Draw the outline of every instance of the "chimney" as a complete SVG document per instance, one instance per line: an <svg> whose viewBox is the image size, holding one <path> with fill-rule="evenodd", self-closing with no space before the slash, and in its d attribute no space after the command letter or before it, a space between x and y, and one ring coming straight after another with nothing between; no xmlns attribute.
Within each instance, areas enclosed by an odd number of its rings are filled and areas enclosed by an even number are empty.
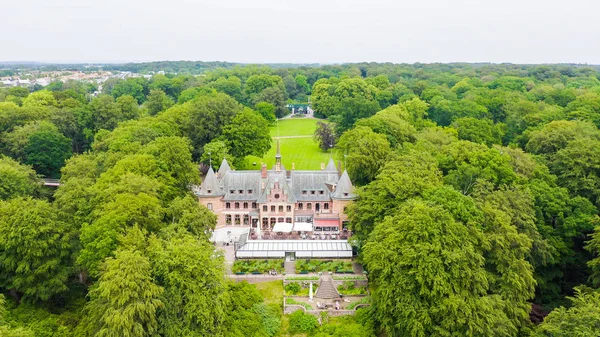
<svg viewBox="0 0 600 337"><path fill-rule="evenodd" d="M265 179L266 177L267 179L267 168L266 164L263 163L261 167L261 178Z"/></svg>
<svg viewBox="0 0 600 337"><path fill-rule="evenodd" d="M321 170L324 170L325 168L325 163L321 163Z"/></svg>
<svg viewBox="0 0 600 337"><path fill-rule="evenodd" d="M292 170L295 170L295 163L292 163Z"/></svg>
<svg viewBox="0 0 600 337"><path fill-rule="evenodd" d="M340 175L341 177L342 171L342 162L340 161L338 161L338 175Z"/></svg>

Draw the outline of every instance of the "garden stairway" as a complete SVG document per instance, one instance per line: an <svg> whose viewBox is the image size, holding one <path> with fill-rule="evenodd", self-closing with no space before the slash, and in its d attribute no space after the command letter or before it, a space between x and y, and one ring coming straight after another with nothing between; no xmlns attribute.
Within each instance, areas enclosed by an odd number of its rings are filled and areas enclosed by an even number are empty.
<svg viewBox="0 0 600 337"><path fill-rule="evenodd" d="M340 298L340 295L337 290L332 280L331 276L322 276L315 296L316 298L325 299L331 299Z"/></svg>
<svg viewBox="0 0 600 337"><path fill-rule="evenodd" d="M284 269L287 275L288 274L295 274L296 272L295 265L295 261L285 261L284 264Z"/></svg>

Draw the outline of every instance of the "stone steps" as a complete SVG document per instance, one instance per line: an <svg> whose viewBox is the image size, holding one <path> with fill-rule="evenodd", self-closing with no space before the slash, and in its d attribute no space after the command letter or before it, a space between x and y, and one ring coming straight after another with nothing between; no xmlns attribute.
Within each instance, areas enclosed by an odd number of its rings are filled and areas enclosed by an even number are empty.
<svg viewBox="0 0 600 337"><path fill-rule="evenodd" d="M331 277L329 276L323 276L320 281L319 286L315 295L316 298L325 299L333 299L341 297L335 286Z"/></svg>

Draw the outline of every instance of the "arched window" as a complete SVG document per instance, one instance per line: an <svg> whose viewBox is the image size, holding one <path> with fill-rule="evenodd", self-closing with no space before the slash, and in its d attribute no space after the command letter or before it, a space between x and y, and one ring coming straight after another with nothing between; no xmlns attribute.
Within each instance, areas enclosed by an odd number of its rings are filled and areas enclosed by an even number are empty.
<svg viewBox="0 0 600 337"><path fill-rule="evenodd" d="M286 210L287 212L291 212L291 205L287 205L286 208Z"/></svg>
<svg viewBox="0 0 600 337"><path fill-rule="evenodd" d="M292 218L291 217L287 217L286 219L286 223L292 223Z"/></svg>
<svg viewBox="0 0 600 337"><path fill-rule="evenodd" d="M303 209L303 203L299 203L298 205L298 209L301 210Z"/></svg>
<svg viewBox="0 0 600 337"><path fill-rule="evenodd" d="M283 205L280 205L278 208L279 212L283 212L283 208L284 210Z"/></svg>
<svg viewBox="0 0 600 337"><path fill-rule="evenodd" d="M278 220L278 222L284 222L284 218L283 217L279 217Z"/></svg>
<svg viewBox="0 0 600 337"><path fill-rule="evenodd" d="M225 207L226 209L230 209L231 207L231 203L230 202L226 202Z"/></svg>
<svg viewBox="0 0 600 337"><path fill-rule="evenodd" d="M324 203L323 206L324 209L327 210L329 209L329 203Z"/></svg>
<svg viewBox="0 0 600 337"><path fill-rule="evenodd" d="M208 203L207 206L207 207L209 210L213 210L213 206L212 203Z"/></svg>
<svg viewBox="0 0 600 337"><path fill-rule="evenodd" d="M227 214L226 217L226 224L230 225L232 221L232 216L229 214Z"/></svg>
<svg viewBox="0 0 600 337"><path fill-rule="evenodd" d="M234 205L235 209L239 209L240 207L240 203L239 202L235 202Z"/></svg>
<svg viewBox="0 0 600 337"><path fill-rule="evenodd" d="M276 208L273 204L271 207L271 212L275 212Z"/></svg>
<svg viewBox="0 0 600 337"><path fill-rule="evenodd" d="M246 209L248 208L248 202L244 202L243 204L243 208Z"/></svg>
<svg viewBox="0 0 600 337"><path fill-rule="evenodd" d="M267 205L263 205L263 212L267 212L268 210L268 206Z"/></svg>
<svg viewBox="0 0 600 337"><path fill-rule="evenodd" d="M312 210L312 204L311 203L307 203L307 210Z"/></svg>
<svg viewBox="0 0 600 337"><path fill-rule="evenodd" d="M236 214L234 220L235 218L235 225L240 225L240 215L238 214Z"/></svg>
<svg viewBox="0 0 600 337"><path fill-rule="evenodd" d="M257 203L256 202L252 202L252 209L256 209L257 207Z"/></svg>
<svg viewBox="0 0 600 337"><path fill-rule="evenodd" d="M249 223L249 217L246 213L243 217L243 223L244 225L248 225Z"/></svg>

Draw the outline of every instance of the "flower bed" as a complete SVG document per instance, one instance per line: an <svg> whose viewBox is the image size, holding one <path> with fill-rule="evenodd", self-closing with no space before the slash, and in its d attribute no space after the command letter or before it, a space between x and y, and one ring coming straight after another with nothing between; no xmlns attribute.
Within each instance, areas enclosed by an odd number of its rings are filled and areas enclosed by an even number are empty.
<svg viewBox="0 0 600 337"><path fill-rule="evenodd" d="M348 273L353 273L352 261L348 260L327 260L308 259L304 260L296 260L296 272L300 274L304 274L312 272L325 272Z"/></svg>
<svg viewBox="0 0 600 337"><path fill-rule="evenodd" d="M232 272L235 274L244 274L248 273L253 274L263 274L267 273L272 270L276 270L278 273L282 273L284 270L283 264L283 260L279 259L260 260L258 259L255 260L251 259L240 259L235 261L232 268Z"/></svg>
<svg viewBox="0 0 600 337"><path fill-rule="evenodd" d="M319 276L296 276L292 277L286 277L285 280L291 280L289 281L296 280L319 280Z"/></svg>
<svg viewBox="0 0 600 337"><path fill-rule="evenodd" d="M346 281L348 282L345 282L341 285L337 287L337 289L340 294L347 295L362 295L367 293L366 287L362 286L358 287L356 287L354 282L350 281Z"/></svg>
<svg viewBox="0 0 600 337"><path fill-rule="evenodd" d="M353 302L347 305L346 308L348 310L354 310L358 304L366 304L370 303L370 297L367 296L358 301Z"/></svg>

